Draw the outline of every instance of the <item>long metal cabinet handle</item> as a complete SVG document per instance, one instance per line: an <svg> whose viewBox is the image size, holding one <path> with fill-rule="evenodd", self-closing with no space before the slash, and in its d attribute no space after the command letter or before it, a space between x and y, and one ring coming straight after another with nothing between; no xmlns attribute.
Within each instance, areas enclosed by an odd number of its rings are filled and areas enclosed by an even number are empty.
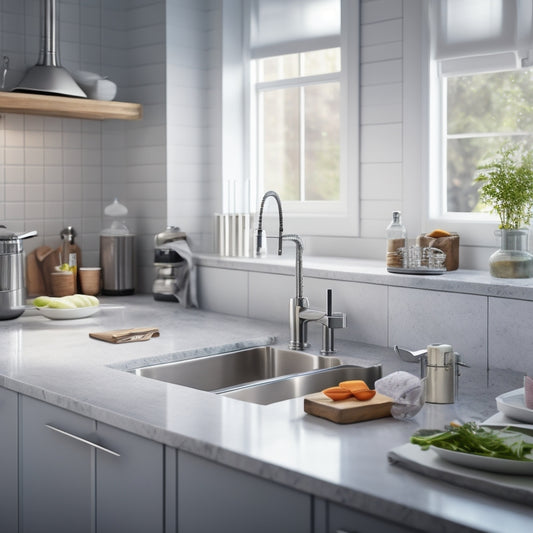
<svg viewBox="0 0 533 533"><path fill-rule="evenodd" d="M75 435L53 426L45 423L45 427L71 438L72 438L93 447L116 457L120 457L120 454L112 450L90 441L79 436Z"/></svg>

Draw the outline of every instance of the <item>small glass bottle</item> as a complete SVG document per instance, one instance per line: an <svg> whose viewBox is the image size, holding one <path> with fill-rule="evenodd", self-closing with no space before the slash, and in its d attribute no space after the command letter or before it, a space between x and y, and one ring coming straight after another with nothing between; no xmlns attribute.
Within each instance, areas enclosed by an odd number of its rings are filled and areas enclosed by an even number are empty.
<svg viewBox="0 0 533 533"><path fill-rule="evenodd" d="M69 270L73 272L75 282L76 281L77 269L77 260L76 249L74 245L74 238L76 234L75 230L70 225L68 227L62 230L60 234L62 240L61 255L61 270Z"/></svg>
<svg viewBox="0 0 533 533"><path fill-rule="evenodd" d="M386 263L387 267L396 268L400 268L403 266L401 254L398 251L398 249L406 246L407 240L407 234L405 226L401 223L401 213L395 210L392 214L392 220L386 229L387 247Z"/></svg>

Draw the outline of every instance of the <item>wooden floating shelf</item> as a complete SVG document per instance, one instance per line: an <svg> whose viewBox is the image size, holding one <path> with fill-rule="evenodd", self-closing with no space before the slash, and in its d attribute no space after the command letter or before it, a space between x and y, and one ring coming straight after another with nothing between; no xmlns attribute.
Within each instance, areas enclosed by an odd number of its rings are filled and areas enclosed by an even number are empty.
<svg viewBox="0 0 533 533"><path fill-rule="evenodd" d="M141 104L112 101L106 101L69 97L9 92L0 92L0 112L39 115L72 118L77 118L99 120L113 119L124 120L137 120L142 118L142 108Z"/></svg>

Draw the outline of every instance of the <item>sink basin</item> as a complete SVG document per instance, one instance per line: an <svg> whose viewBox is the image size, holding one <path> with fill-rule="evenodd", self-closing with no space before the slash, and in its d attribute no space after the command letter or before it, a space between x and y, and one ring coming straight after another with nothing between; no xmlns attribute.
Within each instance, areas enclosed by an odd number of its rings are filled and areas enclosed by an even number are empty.
<svg viewBox="0 0 533 533"><path fill-rule="evenodd" d="M221 393L221 395L248 402L265 405L318 392L326 388L337 385L340 381L360 379L365 381L370 388L374 388L374 382L382 376L382 369L381 365L362 367L350 365L343 365L337 367L311 372L291 377L277 379L264 383L240 387L233 390Z"/></svg>
<svg viewBox="0 0 533 533"><path fill-rule="evenodd" d="M238 385L321 369L333 367L341 365L341 361L334 357L320 356L298 351L267 346L262 346L210 356L144 367L132 370L135 374L166 382L185 386L206 391L216 391Z"/></svg>

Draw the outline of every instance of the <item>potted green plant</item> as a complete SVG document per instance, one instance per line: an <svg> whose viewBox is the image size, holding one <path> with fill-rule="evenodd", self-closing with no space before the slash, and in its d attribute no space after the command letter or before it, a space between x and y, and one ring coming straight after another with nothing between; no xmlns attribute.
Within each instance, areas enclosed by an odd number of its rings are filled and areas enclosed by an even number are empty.
<svg viewBox="0 0 533 533"><path fill-rule="evenodd" d="M480 201L485 204L491 206L492 212L496 212L500 219L501 247L489 259L490 272L492 276L502 278L527 278L533 276L533 256L527 250L528 225L533 214L533 151L522 151L517 145L507 145L500 149L495 159L478 167L478 174L475 180L482 184L479 191Z"/></svg>

